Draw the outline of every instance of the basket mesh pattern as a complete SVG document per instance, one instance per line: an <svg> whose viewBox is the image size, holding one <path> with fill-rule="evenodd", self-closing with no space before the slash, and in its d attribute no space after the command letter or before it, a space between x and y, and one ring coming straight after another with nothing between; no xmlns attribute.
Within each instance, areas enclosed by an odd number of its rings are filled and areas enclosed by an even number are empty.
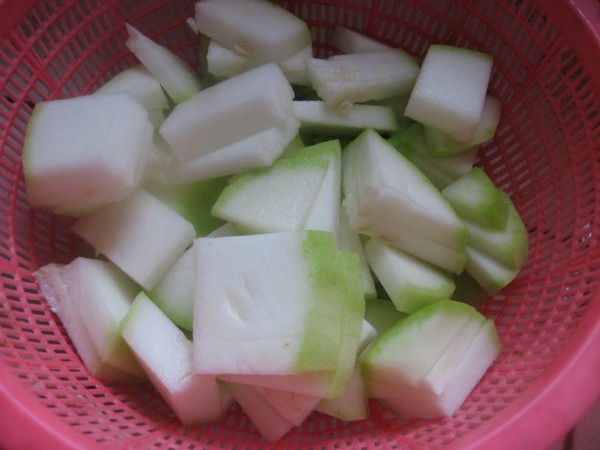
<svg viewBox="0 0 600 450"><path fill-rule="evenodd" d="M317 56L327 56L334 50L326 44L327 34L335 22L353 28L422 57L430 43L441 42L480 50L496 55L489 92L503 100L503 116L495 139L481 149L478 163L511 196L529 229L530 257L520 276L509 287L486 301L481 310L496 322L504 348L500 357L453 419L400 421L375 401L368 421L347 423L316 413L280 441L280 448L430 448L469 440L470 435L524 395L534 393L562 353L598 300L600 277L599 214L596 199L600 185L600 67L584 66L572 44L544 11L549 2L523 0L489 2L340 0L336 1L283 1L285 6L311 24ZM125 31L123 24L126 20L198 67L196 38L184 22L193 14L193 1L48 1L40 2L0 39L0 369L9 372L19 386L36 398L32 416L45 409L60 419L68 433L89 437L89 442L108 448L266 448L266 444L239 408L234 406L219 422L201 427L183 428L152 388L103 385L87 375L59 321L47 308L30 273L48 262L69 262L80 250L80 243L69 233L70 220L28 208L20 157L28 120L36 101L90 93L117 73L138 62L124 47Z"/></svg>

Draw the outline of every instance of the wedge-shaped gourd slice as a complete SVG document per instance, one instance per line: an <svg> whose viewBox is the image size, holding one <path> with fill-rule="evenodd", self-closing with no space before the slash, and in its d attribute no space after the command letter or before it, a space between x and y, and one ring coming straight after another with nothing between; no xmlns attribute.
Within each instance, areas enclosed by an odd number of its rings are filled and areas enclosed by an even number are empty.
<svg viewBox="0 0 600 450"><path fill-rule="evenodd" d="M79 257L70 263L73 271L69 273L76 279L70 279L65 282L78 286L79 291L76 303L80 316L102 360L122 370L138 376L143 376L143 372L135 361L129 347L124 342L119 332L119 324L127 312L135 296L139 291L139 287L111 263L94 259Z"/></svg>
<svg viewBox="0 0 600 450"><path fill-rule="evenodd" d="M105 349L112 347L112 351L100 354L92 339L92 334L88 329L80 313L78 305L82 295L86 295L86 290L94 290L93 284L87 284L90 280L81 280L74 263L67 265L52 263L40 268L33 274L40 288L40 292L44 297L51 309L59 318L84 365L93 377L109 382L120 383L144 383L145 377L133 355L127 348L127 344L116 335L105 335L102 341ZM110 363L115 359L110 356L117 355L121 363L125 361L120 357L128 353L127 371L119 369ZM100 324L93 326L97 336L101 328ZM118 302L123 296L119 295L109 301ZM104 290L111 289L105 285ZM123 365L116 361L117 365ZM94 295L95 300L99 297Z"/></svg>
<svg viewBox="0 0 600 450"><path fill-rule="evenodd" d="M286 122L225 146L215 151L200 156L190 161L173 164L165 171L172 182L181 184L206 180L237 174L261 167L268 167L280 156L298 133L300 124L294 117L290 116Z"/></svg>
<svg viewBox="0 0 600 450"><path fill-rule="evenodd" d="M367 130L345 148L343 158L343 186L344 196L343 205L347 214L351 228L359 233L378 238L419 258L455 273L460 273L465 265L464 247L466 240L466 231L462 222L442 194L421 171L373 130Z"/></svg>
<svg viewBox="0 0 600 450"><path fill-rule="evenodd" d="M257 386L253 387L279 414L295 426L300 426L320 402L320 398L272 388Z"/></svg>
<svg viewBox="0 0 600 450"><path fill-rule="evenodd" d="M406 129L392 135L388 141L399 151L422 170L432 181L438 188L443 189L458 178L468 173L473 167L478 153L478 149L474 148L458 154L450 156L442 156L440 157L431 155L425 136L424 126L419 123L413 123Z"/></svg>
<svg viewBox="0 0 600 450"><path fill-rule="evenodd" d="M206 56L206 67L208 72L216 77L228 78L234 76L259 65L256 61L250 60L243 55L232 50L224 46L214 39L209 40Z"/></svg>
<svg viewBox="0 0 600 450"><path fill-rule="evenodd" d="M306 23L287 10L266 0L204 0L196 3L195 10L195 18L197 26L199 32L208 36L231 50L233 50L246 58L260 63L284 61L307 46L311 43L311 34Z"/></svg>
<svg viewBox="0 0 600 450"><path fill-rule="evenodd" d="M219 419L231 403L231 395L217 380L215 376L207 375L197 375L192 372L192 343L144 293L140 293L135 299L120 326L120 332L133 351L151 382L182 423L187 426L204 424Z"/></svg>
<svg viewBox="0 0 600 450"><path fill-rule="evenodd" d="M453 279L450 273L399 250L385 244L377 239L371 238L365 244L365 251L368 263L398 311L410 313L438 300L451 298L455 288Z"/></svg>
<svg viewBox="0 0 600 450"><path fill-rule="evenodd" d="M368 418L369 409L368 400L363 384L361 372L361 357L366 348L377 338L377 332L373 326L367 321L363 320L360 343L357 355L357 359L354 371L347 388L345 392L339 397L331 399L324 399L319 402L315 410L340 419L349 421L354 420L363 420Z"/></svg>
<svg viewBox="0 0 600 450"><path fill-rule="evenodd" d="M429 46L405 111L407 117L444 132L459 141L469 141L474 135L482 116L483 108L492 67L492 59L491 55L467 49L444 45L436 44Z"/></svg>
<svg viewBox="0 0 600 450"><path fill-rule="evenodd" d="M419 418L452 417L475 388L499 354L501 347L493 320L487 320L475 330L474 323L464 328L452 343L452 347L444 354L428 374L419 389L403 396L389 397L382 401L401 417L406 418Z"/></svg>
<svg viewBox="0 0 600 450"><path fill-rule="evenodd" d="M329 43L336 47L340 51L343 53L359 53L390 50L392 47L386 45L377 40L355 30L339 25L335 25L329 37Z"/></svg>
<svg viewBox="0 0 600 450"><path fill-rule="evenodd" d="M319 191L316 196L305 223L303 229L310 230L327 231L332 233L336 242L339 243L339 223L341 200L341 147L338 140L330 140L315 145L306 147L298 152L295 157L312 157L322 159L328 162L327 171L321 184Z"/></svg>
<svg viewBox="0 0 600 450"><path fill-rule="evenodd" d="M362 360L362 371L369 394L382 400L403 418L428 418L453 415L498 355L500 348L492 320L488 321L473 308L463 303L447 300L443 300L416 311L381 335L366 352Z"/></svg>
<svg viewBox="0 0 600 450"><path fill-rule="evenodd" d="M234 224L242 233L253 233L301 230L305 225L328 169L328 160L316 157L295 157L279 160L270 167L250 172L234 180L223 192L212 209L213 215Z"/></svg>
<svg viewBox="0 0 600 450"><path fill-rule="evenodd" d="M202 90L188 100L177 105L162 125L159 130L180 162L186 162L219 149L260 132L280 125L288 121L293 115L291 107L293 96L293 90L284 75L276 64L270 63L247 71Z"/></svg>
<svg viewBox="0 0 600 450"><path fill-rule="evenodd" d="M193 225L197 236L204 236L224 224L224 221L211 215L211 210L218 197L228 184L227 177L222 177L188 183L176 183L167 177L165 173L161 173L148 180L143 186L144 190L168 206Z"/></svg>
<svg viewBox="0 0 600 450"><path fill-rule="evenodd" d="M351 376L359 343L364 306L360 285L358 258L354 254L337 250L330 232L302 231L262 234L236 237L202 238L196 240L194 307L194 356L195 372L218 374L225 380L280 389L320 397L338 396L344 391Z"/></svg>
<svg viewBox="0 0 600 450"><path fill-rule="evenodd" d="M339 209L339 233L338 246L341 250L350 251L356 253L359 259L361 270L361 281L363 293L365 299L371 299L376 298L377 294L374 280L364 252L364 248L360 236L350 227L346 213L343 207Z"/></svg>
<svg viewBox="0 0 600 450"><path fill-rule="evenodd" d="M453 182L456 178L448 173L431 158L421 152L419 147L406 142L404 138L396 135L387 140L388 142L395 147L398 151L423 172L427 177L438 189L442 190Z"/></svg>
<svg viewBox="0 0 600 450"><path fill-rule="evenodd" d="M365 318L375 329L378 335L382 334L398 322L408 315L399 311L398 311L391 300L374 298L375 299L368 299L365 304Z"/></svg>
<svg viewBox="0 0 600 450"><path fill-rule="evenodd" d="M467 261L465 267L465 271L485 290L487 294L492 295L498 292L505 287L516 278L520 271L520 267L509 266L500 261L494 256L488 254L474 247L467 245L466 249Z"/></svg>
<svg viewBox="0 0 600 450"><path fill-rule="evenodd" d="M68 302L73 304L77 310L79 318L102 362L110 365L122 371L144 378L144 374L127 345L119 333L119 324L127 312L130 305L139 290L135 283L127 277L109 262L93 259L78 257L66 266L60 275L60 281L65 287L65 297L61 301L62 305Z"/></svg>
<svg viewBox="0 0 600 450"><path fill-rule="evenodd" d="M496 98L488 95L485 99L481 117L474 134L472 138L467 141L462 142L457 140L436 128L424 126L424 130L428 148L430 154L436 156L449 156L459 154L481 145L492 139L496 132L501 116L501 106L500 101Z"/></svg>
<svg viewBox="0 0 600 450"><path fill-rule="evenodd" d="M385 106L357 104L348 110L341 110L328 106L324 101L294 101L292 105L295 117L300 121L300 131L304 133L340 137L346 136L355 137L365 129L371 128L383 134L389 134L397 130L397 121L395 111L390 107Z"/></svg>
<svg viewBox="0 0 600 450"><path fill-rule="evenodd" d="M481 226L482 228L497 229L504 229L507 224L509 206L502 194L502 191L496 187L485 171L478 167L474 167L466 174L456 180L441 192L450 203L460 217Z"/></svg>
<svg viewBox="0 0 600 450"><path fill-rule="evenodd" d="M276 442L294 428L294 424L290 421L282 416L253 386L237 383L227 382L226 387L232 394L233 398L245 413L264 439L270 442Z"/></svg>
<svg viewBox="0 0 600 450"><path fill-rule="evenodd" d="M311 58L306 60L307 74L311 84L321 98L332 108L349 109L353 103L358 103L389 98L409 93L413 86L419 72L418 63L409 55L399 48L384 51L336 55L326 59Z"/></svg>
<svg viewBox="0 0 600 450"><path fill-rule="evenodd" d="M202 87L199 76L184 60L167 48L157 43L143 34L131 25L126 23L128 38L124 43L127 47L140 61L156 79L162 86L171 99L176 103L182 102L188 99L202 89Z"/></svg>
<svg viewBox="0 0 600 450"><path fill-rule="evenodd" d="M106 206L92 215L79 220L73 225L72 230L91 245L97 253L105 256L145 289L150 290L167 270L183 253L192 242L195 236L194 227L170 208L145 191L139 190L123 201Z"/></svg>
<svg viewBox="0 0 600 450"><path fill-rule="evenodd" d="M138 187L152 141L153 127L143 106L128 92L116 92L99 95L89 95L70 99L46 101L37 103L27 128L23 152L23 166L29 203L32 207L49 208L60 214L78 216L87 214L102 206L122 199L130 194Z"/></svg>
<svg viewBox="0 0 600 450"><path fill-rule="evenodd" d="M476 312L472 307L458 302L446 300L434 303L411 314L390 328L375 341L365 354L362 361L363 374L367 383L369 395L376 398L384 398L392 396L393 390L404 385L418 387L419 383L427 374L449 346L455 337L465 326ZM396 378L396 386L392 382Z"/></svg>
<svg viewBox="0 0 600 450"><path fill-rule="evenodd" d="M128 92L136 98L144 107L148 112L148 116L155 127L159 127L164 120L165 116L165 111L169 106L169 102L161 85L143 65L139 65L123 71L113 77L106 83L96 90L96 93L102 93L124 91Z"/></svg>
<svg viewBox="0 0 600 450"><path fill-rule="evenodd" d="M503 204L507 211L507 218L503 228L497 229L483 226L471 220L464 220L468 233L467 246L474 248L486 254L511 268L520 269L525 262L528 256L528 233L522 218L518 212L509 195L504 191L497 189L499 195Z"/></svg>
<svg viewBox="0 0 600 450"><path fill-rule="evenodd" d="M217 77L228 78L239 74L254 67L263 64L248 58L222 45L215 40L211 40L208 46L206 58L207 60L207 69L209 73ZM287 59L278 63L280 68L290 83L296 85L309 85L310 83L306 74L306 68L305 59L313 57L312 43L305 47Z"/></svg>

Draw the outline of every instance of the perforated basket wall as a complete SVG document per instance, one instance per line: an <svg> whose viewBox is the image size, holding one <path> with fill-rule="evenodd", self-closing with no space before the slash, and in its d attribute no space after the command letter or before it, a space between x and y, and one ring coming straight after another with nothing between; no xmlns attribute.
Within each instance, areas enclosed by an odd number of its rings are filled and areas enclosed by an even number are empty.
<svg viewBox="0 0 600 450"><path fill-rule="evenodd" d="M544 448L566 431L595 399L600 389L600 211L597 199L600 193L600 43L581 13L570 2L518 0L508 1L413 1L340 0L336 1L286 1L280 2L311 24L317 54L324 57L334 50L324 43L333 24L344 24L421 57L430 43L447 43L488 52L496 56L490 92L503 101L503 116L495 139L481 149L479 163L513 199L529 230L530 257L520 276L499 294L487 300L481 310L496 321L503 347L503 353L455 416L445 420L400 421L374 401L370 420L347 424L317 413L279 442L279 448L432 448L440 446L492 448ZM69 231L70 221L28 207L20 158L27 122L35 102L90 93L115 74L137 62L124 46L126 20L197 66L197 40L184 21L193 14L193 1L30 1L0 1L0 365L0 447L13 448L264 448L268 446L237 406L215 424L191 428L182 427L156 393L149 387L107 386L88 376L57 317L49 311L30 273L48 262L69 262L77 252L78 244ZM597 27L597 4L591 0L580 3Z"/></svg>

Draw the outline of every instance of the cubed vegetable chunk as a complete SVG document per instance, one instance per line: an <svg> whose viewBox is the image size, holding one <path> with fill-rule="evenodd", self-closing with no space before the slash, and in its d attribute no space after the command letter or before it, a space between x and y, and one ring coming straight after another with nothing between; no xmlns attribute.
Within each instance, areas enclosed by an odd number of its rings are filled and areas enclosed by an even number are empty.
<svg viewBox="0 0 600 450"><path fill-rule="evenodd" d="M106 206L92 215L77 221L72 228L74 232L94 247L97 253L104 255L145 289L150 290L167 270L183 253L192 242L195 236L194 226L146 191L139 190L123 201Z"/></svg>
<svg viewBox="0 0 600 450"><path fill-rule="evenodd" d="M196 3L195 10L195 18L198 31L217 41L222 45L248 59L263 63L284 61L307 46L311 44L311 34L306 23L282 7L265 0L204 0Z"/></svg>
<svg viewBox="0 0 600 450"><path fill-rule="evenodd" d="M32 207L49 208L60 214L77 216L89 213L106 204L121 200L130 194L138 187L152 141L153 127L144 108L129 92L115 92L67 99L41 102L36 105L28 125L23 152L23 164L29 203Z"/></svg>
<svg viewBox="0 0 600 450"><path fill-rule="evenodd" d="M460 273L464 267L465 259L464 250L466 239L466 230L461 220L441 193L418 168L409 161L373 130L367 130L345 148L343 159L343 190L345 195L343 203L351 228L360 233L380 239L415 256L447 270Z"/></svg>
<svg viewBox="0 0 600 450"><path fill-rule="evenodd" d="M370 396L380 399L389 406L402 418L428 418L450 416L457 410L499 354L500 345L493 322L486 319L471 306L450 300L443 300L416 311L390 328L374 342L364 355L362 362L362 372Z"/></svg>
<svg viewBox="0 0 600 450"><path fill-rule="evenodd" d="M185 162L214 151L265 130L279 126L293 117L291 106L294 93L290 84L276 64L270 63L247 71L202 90L188 100L177 105L162 125L159 130L180 162Z"/></svg>
<svg viewBox="0 0 600 450"><path fill-rule="evenodd" d="M481 119L493 62L491 55L462 48L445 45L431 45L428 49L405 111L406 116L448 134L458 141L467 141L472 139Z"/></svg>
<svg viewBox="0 0 600 450"><path fill-rule="evenodd" d="M194 304L194 364L196 373L231 375L226 380L277 388L269 382L269 376L281 380L284 375L306 377L304 382L315 389L302 393L319 397L332 397L344 391L351 376L359 343L364 304L360 287L360 268L355 255L337 250L330 232L302 231L260 234L256 235L197 239L194 244L196 250ZM302 386L289 386L290 391L303 392Z"/></svg>

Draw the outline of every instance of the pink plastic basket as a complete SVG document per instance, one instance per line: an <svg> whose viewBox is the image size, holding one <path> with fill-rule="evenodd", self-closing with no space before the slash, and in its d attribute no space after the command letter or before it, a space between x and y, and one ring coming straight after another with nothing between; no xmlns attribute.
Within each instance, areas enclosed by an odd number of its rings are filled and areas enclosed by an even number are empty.
<svg viewBox="0 0 600 450"><path fill-rule="evenodd" d="M496 56L490 91L503 101L503 114L496 138L482 149L478 163L512 197L530 232L530 257L520 276L498 295L488 299L480 310L496 321L503 347L502 354L454 417L448 419L400 421L378 403L372 402L371 420L346 423L315 413L278 443L275 448L429 448L543 449L565 433L597 398L600 391L600 145L600 17L598 2L510 0L488 2L441 0L399 1L367 0L289 1L280 2L311 25L318 57L333 51L324 42L333 24L347 25L421 57L430 43L449 43L491 53ZM183 428L151 387L105 386L87 374L57 317L49 311L32 277L32 271L49 262L69 262L77 252L78 242L69 232L70 221L28 207L21 165L21 152L27 123L35 102L90 93L115 74L137 62L125 47L124 21L130 22L198 67L196 38L184 21L193 14L193 1L140 0L64 1L0 0L0 343L0 448L123 448L217 448L256 449L269 447L237 406L217 423L193 428Z"/></svg>

